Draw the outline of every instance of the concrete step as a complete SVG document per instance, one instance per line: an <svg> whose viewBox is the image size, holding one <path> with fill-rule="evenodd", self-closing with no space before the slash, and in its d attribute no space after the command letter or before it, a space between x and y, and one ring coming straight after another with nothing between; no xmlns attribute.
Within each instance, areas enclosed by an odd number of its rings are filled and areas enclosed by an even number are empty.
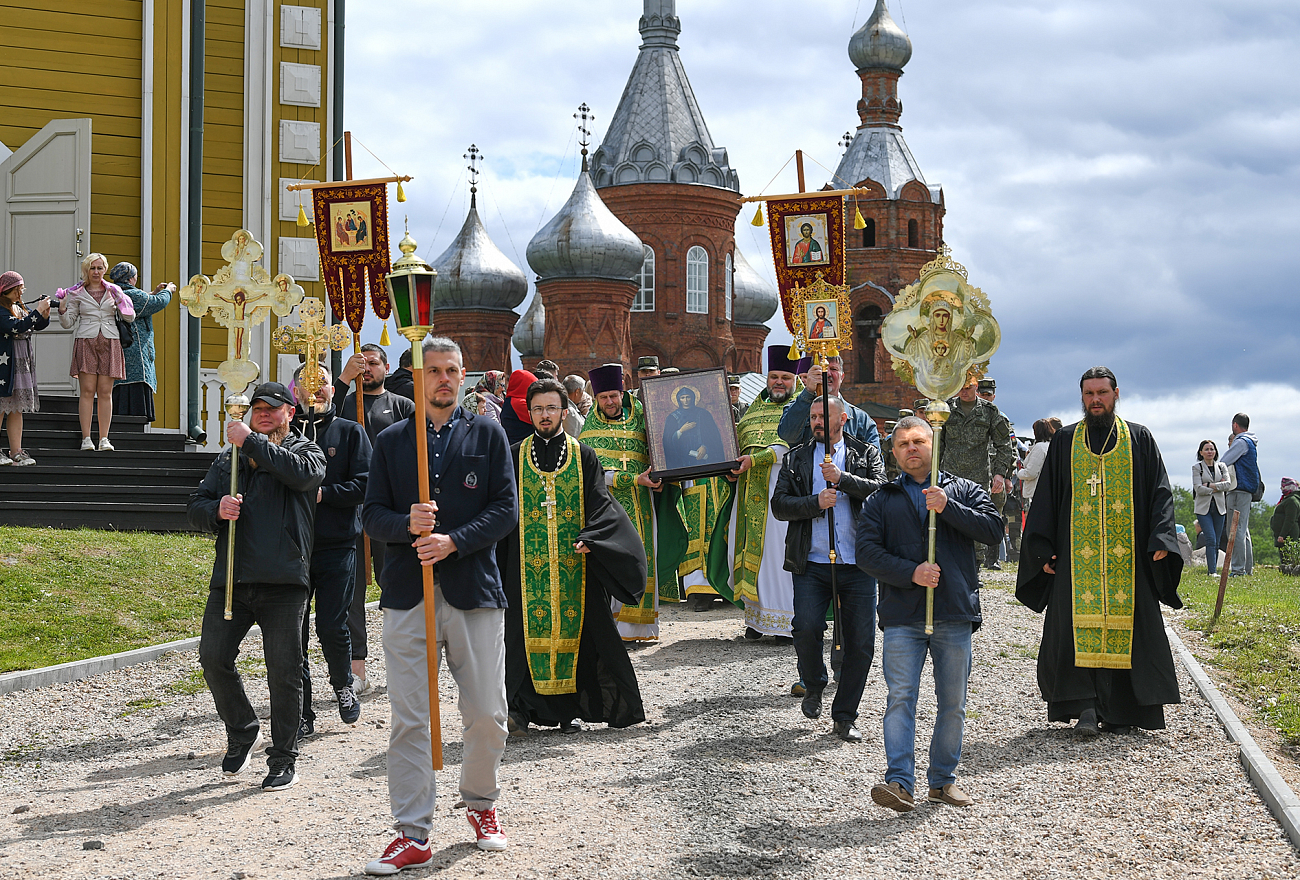
<svg viewBox="0 0 1300 880"><path fill-rule="evenodd" d="M109 503L73 501L6 501L0 508L0 524L12 526L67 528L88 528L127 531L197 531L189 525L184 504L152 502L124 504L120 502Z"/></svg>

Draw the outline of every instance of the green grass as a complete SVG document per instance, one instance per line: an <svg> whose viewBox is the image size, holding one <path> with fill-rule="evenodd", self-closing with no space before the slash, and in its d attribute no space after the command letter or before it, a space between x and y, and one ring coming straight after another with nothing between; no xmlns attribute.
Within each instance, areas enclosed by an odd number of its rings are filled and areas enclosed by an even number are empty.
<svg viewBox="0 0 1300 880"><path fill-rule="evenodd" d="M1229 675L1238 699L1252 708L1257 718L1282 734L1289 746L1300 747L1300 577L1281 575L1276 569L1256 567L1254 575L1229 579L1223 611L1216 627L1210 630L1219 581L1205 576L1203 568L1185 568L1179 594L1193 614L1186 620L1186 627L1206 633L1206 644L1215 651L1209 662Z"/></svg>
<svg viewBox="0 0 1300 880"><path fill-rule="evenodd" d="M35 668L102 655L198 635L214 554L214 538L201 535L18 528L0 527L0 672Z"/></svg>

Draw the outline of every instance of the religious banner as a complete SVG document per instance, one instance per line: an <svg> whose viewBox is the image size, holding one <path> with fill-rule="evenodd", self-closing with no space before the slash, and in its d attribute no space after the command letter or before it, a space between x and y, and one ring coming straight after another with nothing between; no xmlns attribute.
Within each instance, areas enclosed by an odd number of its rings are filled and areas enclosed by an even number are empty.
<svg viewBox="0 0 1300 880"><path fill-rule="evenodd" d="M227 357L217 368L217 376L228 388L242 390L258 378L261 369L250 357L249 332L272 312L281 317L288 316L304 297L304 289L289 275L281 273L273 277L257 262L263 256L263 247L248 230L240 229L221 247L221 256L229 262L213 276L195 275L179 293L182 304L197 318L211 312L215 321L228 329Z"/></svg>
<svg viewBox="0 0 1300 880"><path fill-rule="evenodd" d="M767 200L768 222L777 280L787 328L793 333L795 328L791 298L795 287L810 287L819 277L832 286L844 285L846 278L844 201L841 194Z"/></svg>
<svg viewBox="0 0 1300 880"><path fill-rule="evenodd" d="M384 278L391 270L388 238L387 183L356 183L340 182L334 185L312 187L314 223L320 254L323 278L335 318L348 324L354 334L360 332L366 314L365 294L369 291L374 312L381 319L386 319L391 312Z"/></svg>

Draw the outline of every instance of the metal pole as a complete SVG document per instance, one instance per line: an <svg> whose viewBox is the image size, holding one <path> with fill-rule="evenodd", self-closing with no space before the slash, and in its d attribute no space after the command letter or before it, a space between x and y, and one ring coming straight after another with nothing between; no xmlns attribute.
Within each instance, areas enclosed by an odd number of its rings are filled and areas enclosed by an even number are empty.
<svg viewBox="0 0 1300 880"><path fill-rule="evenodd" d="M189 140L187 163L189 174L188 193L187 278L202 272L204 92L205 72L205 0L192 0L190 29ZM187 404L186 427L188 437L199 444L207 439L201 423L199 374L202 336L202 321L191 313L187 319L188 339L186 356L187 370Z"/></svg>
<svg viewBox="0 0 1300 880"><path fill-rule="evenodd" d="M224 620L231 620L233 616L233 600L236 520L228 520L226 560L226 583L224 613ZM225 400L225 407L229 420L242 420L249 407L249 399L241 394L232 394ZM238 462L239 448L232 443L229 446L231 461L230 497L234 498L238 497Z"/></svg>
<svg viewBox="0 0 1300 880"><path fill-rule="evenodd" d="M837 558L835 539L836 535L834 513L834 506L826 510L829 538L830 579L832 603L832 615L833 623L832 632L833 652L842 650L840 618L840 606L835 565ZM819 365L822 369L821 395L823 402L824 434L824 462L833 462L833 448L831 438L829 410L829 382L827 378L828 361L824 354L819 356ZM835 488L833 484L827 482L827 488Z"/></svg>
<svg viewBox="0 0 1300 880"><path fill-rule="evenodd" d="M950 409L943 400L930 400L926 406L926 418L933 430L931 471L930 484L932 488L937 488L939 475L942 427L949 417ZM927 560L931 565L936 562L937 515L932 509L929 513L928 554ZM938 584L934 588L927 588L925 633L929 635L933 634L934 594Z"/></svg>
<svg viewBox="0 0 1300 880"><path fill-rule="evenodd" d="M443 766L438 678L439 656L437 649L435 591L432 566L421 565L423 584L430 713L430 730L434 770L441 770ZM412 341L412 369L415 395L418 409L416 420L419 426L415 433L417 464L418 497L421 503L428 503L431 497L429 483L427 418L424 411L425 402L422 341ZM430 534L429 530L421 531L421 537Z"/></svg>

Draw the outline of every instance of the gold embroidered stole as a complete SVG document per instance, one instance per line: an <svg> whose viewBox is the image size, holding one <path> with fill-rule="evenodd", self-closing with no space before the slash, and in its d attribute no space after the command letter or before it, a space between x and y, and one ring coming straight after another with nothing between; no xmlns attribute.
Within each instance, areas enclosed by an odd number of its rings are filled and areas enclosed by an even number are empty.
<svg viewBox="0 0 1300 880"><path fill-rule="evenodd" d="M789 447L778 435L777 428L785 405L769 401L766 390L753 403L737 425L741 453L752 456L753 464L749 471L739 476L734 489L734 503L737 507L733 554L734 593L737 599L748 598L754 601L758 600L757 583L759 566L762 560L769 507L768 490L771 470L777 460L771 446Z"/></svg>
<svg viewBox="0 0 1300 880"><path fill-rule="evenodd" d="M525 645L531 677L537 694L576 693L576 670L586 589L584 556L573 548L585 523L583 476L578 441L566 435L566 463L554 473L540 472L533 463L532 450L535 435L530 435L520 446L518 481L520 496L520 558Z"/></svg>
<svg viewBox="0 0 1300 880"><path fill-rule="evenodd" d="M1087 425L1081 422L1075 429L1071 451L1071 498L1070 539L1075 665L1093 668L1130 669L1135 598L1135 541L1132 450L1130 434L1125 422L1116 416L1116 443L1113 449L1098 457L1087 448Z"/></svg>

